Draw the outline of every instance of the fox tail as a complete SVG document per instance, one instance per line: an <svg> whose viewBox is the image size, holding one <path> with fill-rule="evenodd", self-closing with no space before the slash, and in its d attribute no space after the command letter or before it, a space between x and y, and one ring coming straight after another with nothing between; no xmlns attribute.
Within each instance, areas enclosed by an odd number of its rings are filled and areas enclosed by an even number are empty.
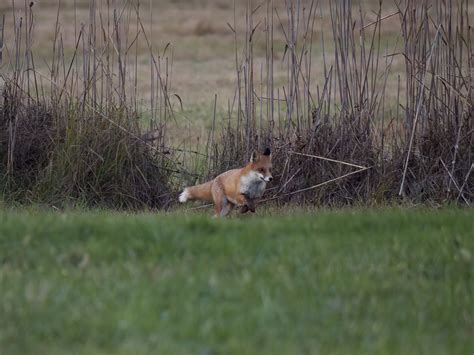
<svg viewBox="0 0 474 355"><path fill-rule="evenodd" d="M192 200L202 200L212 202L213 200L211 191L212 181L206 183L198 185L185 188L179 196L179 202L183 203Z"/></svg>

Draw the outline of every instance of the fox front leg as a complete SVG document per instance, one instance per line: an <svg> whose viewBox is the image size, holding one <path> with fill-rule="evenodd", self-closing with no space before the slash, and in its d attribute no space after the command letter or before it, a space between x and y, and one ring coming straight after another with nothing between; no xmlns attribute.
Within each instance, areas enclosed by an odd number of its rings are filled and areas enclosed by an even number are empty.
<svg viewBox="0 0 474 355"><path fill-rule="evenodd" d="M240 212L240 213L244 214L248 212L249 210L248 206L247 205L243 205L242 207L241 205Z"/></svg>
<svg viewBox="0 0 474 355"><path fill-rule="evenodd" d="M255 213L256 203L255 199L252 199L245 195L246 194L241 194L242 198L242 206L240 212L242 213L246 213L249 211L251 211L253 213Z"/></svg>

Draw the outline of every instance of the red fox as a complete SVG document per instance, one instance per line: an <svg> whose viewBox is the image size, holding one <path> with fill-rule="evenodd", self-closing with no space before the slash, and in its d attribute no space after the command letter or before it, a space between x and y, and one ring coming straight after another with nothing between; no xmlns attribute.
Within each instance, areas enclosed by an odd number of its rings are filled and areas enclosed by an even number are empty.
<svg viewBox="0 0 474 355"><path fill-rule="evenodd" d="M241 212L245 213L249 211L255 212L255 206L256 200L262 196L265 190L267 183L273 180L271 171L272 167L272 159L270 149L268 148L261 154L255 151L251 154L250 162L244 167L240 169L233 169L221 174L214 179L208 182L203 184L185 188L179 197L179 201L183 203L189 200L201 200L214 202L215 208L215 217L225 217L232 211L235 206L241 207Z"/></svg>

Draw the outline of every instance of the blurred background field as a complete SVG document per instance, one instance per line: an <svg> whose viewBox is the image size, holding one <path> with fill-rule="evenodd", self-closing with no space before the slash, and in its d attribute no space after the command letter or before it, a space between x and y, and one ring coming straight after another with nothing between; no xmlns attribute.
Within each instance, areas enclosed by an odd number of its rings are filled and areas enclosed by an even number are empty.
<svg viewBox="0 0 474 355"><path fill-rule="evenodd" d="M169 59L169 65L172 65L170 91L180 95L186 112L185 116L195 128L210 127L214 94L218 94L218 103L222 116L227 112L227 100L233 97L236 85L234 35L228 24L234 25L234 1L204 0L180 1L166 0L150 2L140 0L140 12L143 25L148 34L150 44L159 56L167 48ZM60 4L59 21L66 54L71 56L74 49L77 35L82 25L86 26L90 21L90 5L97 6L96 17L102 10L102 16L106 16L106 6L115 4L118 9L126 9L126 2L70 0L62 0ZM50 68L43 62L51 60L58 6L58 1L43 0L34 2L35 23L34 28L33 47L37 57L36 64L39 71L47 75ZM313 46L312 87L324 85L324 76L322 50L320 38L323 31L326 37L325 44L329 54L328 60L333 63L330 52L334 45L330 39L332 35L328 1L322 1L318 3L320 12L314 27L315 42ZM150 96L150 52L144 40L138 42L138 91L141 98L147 102ZM283 59L286 42L282 31L275 30L275 80L284 83L287 73L287 67ZM390 46L386 50L391 51L400 32L400 22L397 15L384 20L381 27L382 45ZM246 28L246 1L235 1L235 27L239 35L239 48L242 44ZM254 62L256 73L260 72L260 66L265 60L265 42L262 31L263 22L256 33ZM374 0L361 0L367 24L376 21L379 4ZM6 1L0 5L0 11L6 15L6 28L11 30L13 22L11 1ZM279 15L284 24L288 21L284 0L275 0L272 4L280 10ZM402 57L398 56L394 60L393 66L394 78L398 74L403 75ZM393 14L398 10L390 1L384 3L382 16ZM255 24L263 20L266 8L262 5L255 13ZM129 30L132 40L136 25L135 18L129 18ZM24 1L14 0L16 11L24 13ZM14 33L8 29L5 33L5 42L10 44ZM307 12L312 1L301 1L301 7L306 7ZM393 91L392 98L396 96L396 79L389 91ZM354 9L358 12L358 2L353 2ZM254 2L255 7L262 4ZM201 136L207 132L201 131Z"/></svg>

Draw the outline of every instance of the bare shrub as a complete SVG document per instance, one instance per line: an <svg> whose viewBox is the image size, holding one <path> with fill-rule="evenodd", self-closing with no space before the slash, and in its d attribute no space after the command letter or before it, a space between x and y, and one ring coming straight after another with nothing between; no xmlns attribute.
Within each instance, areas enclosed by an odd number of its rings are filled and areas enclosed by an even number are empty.
<svg viewBox="0 0 474 355"><path fill-rule="evenodd" d="M225 170L245 163L254 149L272 148L276 173L274 186L268 190L265 200L335 206L380 203L402 200L435 203L457 201L470 205L474 195L473 172L473 54L468 0L433 2L409 0L390 2L393 13L384 13L382 3L369 20L362 3L355 6L349 1L330 2L324 9L318 1L286 1L278 6L271 0L255 4L248 0L245 16L246 29L240 33L236 21L227 25L234 37L236 89L234 97L229 98L227 118L218 120L215 96L212 123L208 138L176 145L169 139L170 127L176 124L171 98L183 103L179 96L170 95L170 62L166 46L161 54L152 48L140 17L139 2L127 2L123 8L108 4L98 17L96 2L90 2L88 26L79 27L72 58L66 58L58 22L54 38L49 75L37 73L32 47L33 8L25 8L25 21L15 20L15 38L9 53L11 73L5 77L0 117L0 154L3 194L12 200L58 203L69 201L123 208L168 207L177 187L207 179ZM139 40L149 49L150 106L146 123L138 96L137 57ZM385 46L381 37L381 27L388 18L399 20L400 33L390 46ZM208 20L191 27L197 35L214 34L219 28ZM285 43L284 55L277 58L275 32L280 31ZM275 79L275 66L281 61L287 70L284 82ZM314 77L315 55L321 55L322 77ZM396 75L393 71L394 58L399 58L405 73ZM330 20L330 27L323 20L323 9ZM256 55L263 47L265 54L263 61ZM388 95L389 86L397 90Z"/></svg>
<svg viewBox="0 0 474 355"><path fill-rule="evenodd" d="M266 45L266 59L259 70L255 67L253 49L256 39L255 8L247 8L245 47L240 51L235 31L237 89L233 106L229 108L229 119L218 142L208 150L210 171L214 174L233 166L255 148L273 147L275 170L279 172L276 186L266 198L281 201L294 201L333 206L352 204L395 201L401 198L418 202L433 202L462 201L469 204L474 196L473 178L471 174L473 163L473 144L472 59L471 30L468 24L468 3L463 0L431 6L426 2L408 0L395 3L398 12L383 15L381 3L375 21L366 24L361 7L356 15L350 2L344 1L330 4L331 29L335 52L327 53L323 34L318 44L322 46L325 79L315 92L311 89L312 42L315 36L314 25L320 17L315 0L301 7L299 2L286 2L286 21L281 20L282 15L267 0L265 13L257 24L266 23L263 34ZM286 39L285 62L288 68L287 82L278 88L273 79L273 31L282 30ZM385 49L382 57L380 30L384 19L399 16L401 30L394 47ZM391 73L394 56L402 56L405 60L405 77L398 77L397 101L391 103L386 95L387 82L397 79ZM401 91L402 82L407 86Z"/></svg>
<svg viewBox="0 0 474 355"><path fill-rule="evenodd" d="M137 56L131 56L126 46L129 40L123 29L126 24L119 19L117 9L109 6L106 10L114 21L105 23L95 17L96 6L94 2L90 8L90 24L79 32L73 57L70 63L66 61L58 24L53 46L53 56L49 78L35 70L33 53L31 49L33 13L32 7L26 8L29 23L24 23L19 18L15 23L14 53L11 74L2 78L5 82L0 103L0 168L3 197L8 201L47 203L60 207L66 204L120 208L166 208L173 198L176 163L163 148L164 131L162 123L170 113L166 88L154 56L150 53L150 60L153 64L151 81L155 95L151 98L152 113L149 125L161 133L152 144L142 138L142 129L135 92ZM136 27L142 26L138 9L130 6L130 15L136 14ZM164 102L165 107L156 112L156 101ZM135 78L130 83L127 79L130 73L135 73ZM96 33L109 34L100 40ZM51 85L38 84L44 80ZM129 68L130 63L134 63L136 68Z"/></svg>

